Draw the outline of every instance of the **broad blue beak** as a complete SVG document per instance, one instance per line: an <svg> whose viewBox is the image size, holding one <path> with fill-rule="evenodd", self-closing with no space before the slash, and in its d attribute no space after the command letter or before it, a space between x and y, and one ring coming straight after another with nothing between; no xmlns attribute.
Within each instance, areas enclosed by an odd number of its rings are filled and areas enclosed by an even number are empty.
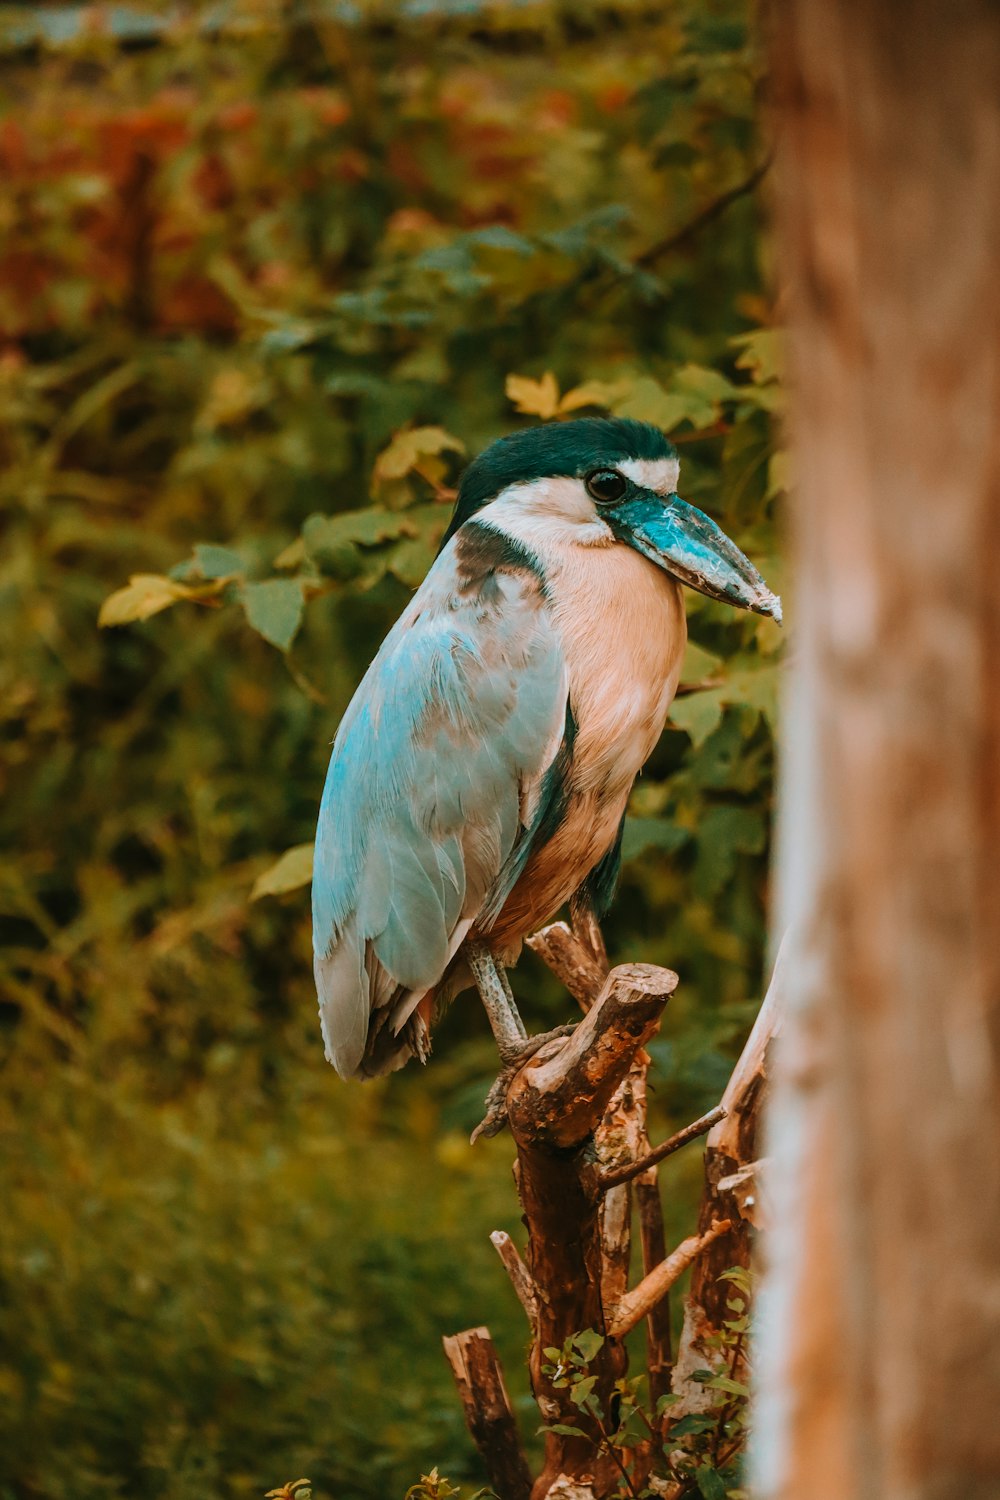
<svg viewBox="0 0 1000 1500"><path fill-rule="evenodd" d="M781 599L772 593L753 564L711 518L676 495L665 496L635 490L617 506L603 508L603 516L619 538L686 585L710 597L770 617L780 624L782 619Z"/></svg>

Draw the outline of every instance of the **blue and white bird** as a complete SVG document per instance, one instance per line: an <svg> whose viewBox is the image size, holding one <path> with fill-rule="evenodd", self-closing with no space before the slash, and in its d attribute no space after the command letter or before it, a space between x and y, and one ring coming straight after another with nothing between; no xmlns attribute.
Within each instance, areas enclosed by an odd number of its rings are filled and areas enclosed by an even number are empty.
<svg viewBox="0 0 1000 1500"><path fill-rule="evenodd" d="M336 734L319 816L313 883L315 973L326 1056L343 1077L373 1077L428 1055L434 1019L458 992L474 984L482 997L504 1064L511 1066L539 1046L525 1034L506 976L526 937L572 897L600 912L615 888L626 804L636 776L659 739L676 689L687 639L682 586L780 620L780 602L748 559L708 516L677 497L677 452L656 427L625 419L585 419L526 430L497 441L472 462L462 478L455 511L436 561L364 676Z"/></svg>

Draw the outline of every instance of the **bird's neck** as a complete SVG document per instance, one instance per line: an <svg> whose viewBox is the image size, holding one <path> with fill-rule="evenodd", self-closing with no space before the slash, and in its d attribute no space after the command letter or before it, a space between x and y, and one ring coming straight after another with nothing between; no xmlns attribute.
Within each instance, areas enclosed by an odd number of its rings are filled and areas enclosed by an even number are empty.
<svg viewBox="0 0 1000 1500"><path fill-rule="evenodd" d="M570 522L533 504L530 514L498 502L495 516L484 511L482 518L533 554L565 653L571 701L578 728L574 762L592 783L606 777L629 786L660 736L676 688L686 643L686 620L681 586L660 568L617 539L598 517L599 532L582 520Z"/></svg>

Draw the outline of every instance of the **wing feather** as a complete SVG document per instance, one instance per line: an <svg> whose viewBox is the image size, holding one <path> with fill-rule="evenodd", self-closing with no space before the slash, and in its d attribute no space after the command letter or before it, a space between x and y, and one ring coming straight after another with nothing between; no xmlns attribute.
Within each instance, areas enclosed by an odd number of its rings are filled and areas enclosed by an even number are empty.
<svg viewBox="0 0 1000 1500"><path fill-rule="evenodd" d="M413 601L387 638L351 702L336 738L320 811L313 886L315 969L327 1056L344 1076L371 1070L365 1051L379 1038L378 1070L398 1065L409 1055L402 1029L418 1000L440 981L466 931L477 916L525 833L520 814L555 753L566 712L566 672L562 649L538 575L523 567L463 566L461 531L440 556ZM386 1052L385 1023L401 1037L396 1052Z"/></svg>

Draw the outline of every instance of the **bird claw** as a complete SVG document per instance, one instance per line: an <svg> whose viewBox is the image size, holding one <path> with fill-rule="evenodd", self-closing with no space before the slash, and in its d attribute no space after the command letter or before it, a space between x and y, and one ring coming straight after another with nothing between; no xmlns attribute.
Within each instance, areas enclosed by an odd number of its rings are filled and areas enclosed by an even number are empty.
<svg viewBox="0 0 1000 1500"><path fill-rule="evenodd" d="M515 1048L505 1049L508 1054L504 1060L504 1065L490 1088L485 1101L486 1111L483 1119L471 1134L470 1143L475 1144L480 1137L491 1138L499 1134L507 1122L506 1095L514 1078L524 1065L544 1046L551 1041L568 1037L575 1029L578 1022L563 1025L541 1034L527 1038Z"/></svg>

